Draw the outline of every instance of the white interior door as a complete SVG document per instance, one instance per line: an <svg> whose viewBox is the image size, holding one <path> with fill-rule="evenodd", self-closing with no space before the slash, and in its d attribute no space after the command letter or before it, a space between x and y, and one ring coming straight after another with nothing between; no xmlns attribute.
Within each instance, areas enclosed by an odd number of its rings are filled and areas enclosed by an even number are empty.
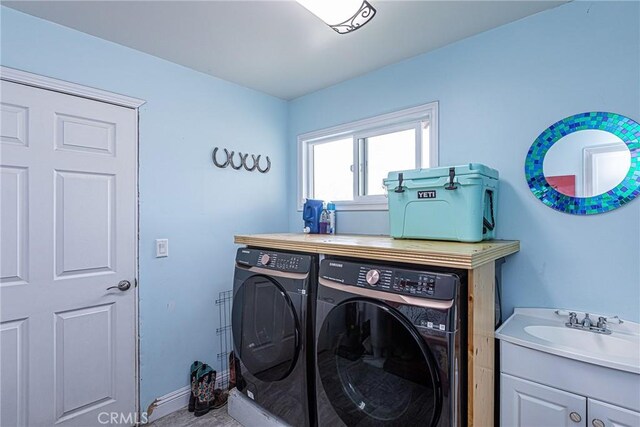
<svg viewBox="0 0 640 427"><path fill-rule="evenodd" d="M3 81L1 87L0 167L1 215L0 280L1 352L0 356L1 426L100 425L98 417L101 412L134 413L136 397L136 217L137 110ZM124 279L132 285L129 290L107 289Z"/></svg>

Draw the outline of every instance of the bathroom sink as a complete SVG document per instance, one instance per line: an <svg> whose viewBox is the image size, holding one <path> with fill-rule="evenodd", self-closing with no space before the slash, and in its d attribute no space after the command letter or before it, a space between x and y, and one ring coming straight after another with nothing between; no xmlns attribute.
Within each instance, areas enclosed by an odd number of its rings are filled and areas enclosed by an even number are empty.
<svg viewBox="0 0 640 427"><path fill-rule="evenodd" d="M532 325L530 326L525 326L524 331L529 334L542 340L562 346L573 348L582 348L592 353L596 353L606 355L610 354L622 357L627 357L640 352L638 341L634 342L631 340L619 338L614 335L607 335L576 329L572 329L565 326L554 326Z"/></svg>
<svg viewBox="0 0 640 427"><path fill-rule="evenodd" d="M514 314L496 331L496 337L504 341L552 354L606 367L640 374L640 324L626 321L622 324L612 321L607 325L612 334L601 334L592 331L570 328L565 325L568 319L566 315L558 315L554 309L519 308L514 310ZM584 318L584 313L578 312L579 318ZM600 316L592 313L595 319Z"/></svg>

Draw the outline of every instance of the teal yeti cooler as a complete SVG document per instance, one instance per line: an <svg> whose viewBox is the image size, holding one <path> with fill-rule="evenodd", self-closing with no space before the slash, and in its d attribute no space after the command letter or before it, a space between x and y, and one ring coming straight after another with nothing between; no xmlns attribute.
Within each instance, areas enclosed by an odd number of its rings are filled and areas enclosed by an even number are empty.
<svg viewBox="0 0 640 427"><path fill-rule="evenodd" d="M388 195L390 226L390 235L395 238L445 240L468 242L476 242L495 238L495 227L498 190L498 171L481 164L471 164L466 165L390 172L384 182Z"/></svg>

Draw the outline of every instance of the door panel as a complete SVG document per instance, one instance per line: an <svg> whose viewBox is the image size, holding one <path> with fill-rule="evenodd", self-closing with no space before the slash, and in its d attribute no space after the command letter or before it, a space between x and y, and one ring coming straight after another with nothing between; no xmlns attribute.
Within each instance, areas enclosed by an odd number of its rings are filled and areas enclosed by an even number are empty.
<svg viewBox="0 0 640 427"><path fill-rule="evenodd" d="M2 234L0 253L0 269L1 273L0 286L23 284L27 284L28 262L28 197L27 168L21 168L0 166L1 173L0 178L0 201L2 208L0 223Z"/></svg>
<svg viewBox="0 0 640 427"><path fill-rule="evenodd" d="M114 156L116 124L83 117L56 114L56 150L67 150Z"/></svg>
<svg viewBox="0 0 640 427"><path fill-rule="evenodd" d="M84 173L61 171L55 171L56 224L54 237L56 250L55 255L57 277L96 273L113 272L112 263L115 257L115 196L115 175L107 174Z"/></svg>
<svg viewBox="0 0 640 427"><path fill-rule="evenodd" d="M22 105L18 105L2 102L0 106L0 133L1 131L0 140L1 144L12 144L26 147L28 144L27 134L28 136L28 107Z"/></svg>
<svg viewBox="0 0 640 427"><path fill-rule="evenodd" d="M50 91L2 81L0 153L1 157L2 279L0 283L0 311L2 326L2 378L2 425L33 425L97 425L99 412L134 413L136 400L136 334L135 287L125 292L105 289L123 280L135 281L136 239L136 214L137 114L135 110ZM18 384L26 384L16 396Z"/></svg>
<svg viewBox="0 0 640 427"><path fill-rule="evenodd" d="M598 426L611 427L635 427L640 426L640 413L606 403L591 399L589 399L588 402L589 426L600 427ZM601 425L598 421L602 423Z"/></svg>
<svg viewBox="0 0 640 427"><path fill-rule="evenodd" d="M55 376L56 388L56 411L58 420L70 417L79 411L83 411L113 400L115 396L113 379L115 371L114 360L114 310L113 303L101 306L69 311L56 314L55 324L56 362ZM93 343L90 348L85 347L87 342Z"/></svg>
<svg viewBox="0 0 640 427"><path fill-rule="evenodd" d="M3 322L0 326L0 351L2 387L0 387L0 426L19 426L27 424L27 391L28 361L26 357L28 353L27 344L27 319L19 319L19 320Z"/></svg>
<svg viewBox="0 0 640 427"><path fill-rule="evenodd" d="M501 374L501 425L505 427L577 427L586 425L586 398L556 389L521 379L505 374ZM572 421L572 413L574 418L579 421Z"/></svg>

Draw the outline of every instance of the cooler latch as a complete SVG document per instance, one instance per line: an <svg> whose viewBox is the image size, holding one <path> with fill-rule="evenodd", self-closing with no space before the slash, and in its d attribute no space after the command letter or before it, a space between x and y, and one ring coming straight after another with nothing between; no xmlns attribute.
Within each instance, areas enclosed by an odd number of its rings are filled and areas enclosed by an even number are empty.
<svg viewBox="0 0 640 427"><path fill-rule="evenodd" d="M403 187L403 173L401 172L399 173L398 174L398 185L394 190L395 193L402 193L405 191Z"/></svg>
<svg viewBox="0 0 640 427"><path fill-rule="evenodd" d="M449 182L445 187L446 190L454 190L458 188L455 184L454 182L455 174L455 167L450 167L449 170Z"/></svg>

